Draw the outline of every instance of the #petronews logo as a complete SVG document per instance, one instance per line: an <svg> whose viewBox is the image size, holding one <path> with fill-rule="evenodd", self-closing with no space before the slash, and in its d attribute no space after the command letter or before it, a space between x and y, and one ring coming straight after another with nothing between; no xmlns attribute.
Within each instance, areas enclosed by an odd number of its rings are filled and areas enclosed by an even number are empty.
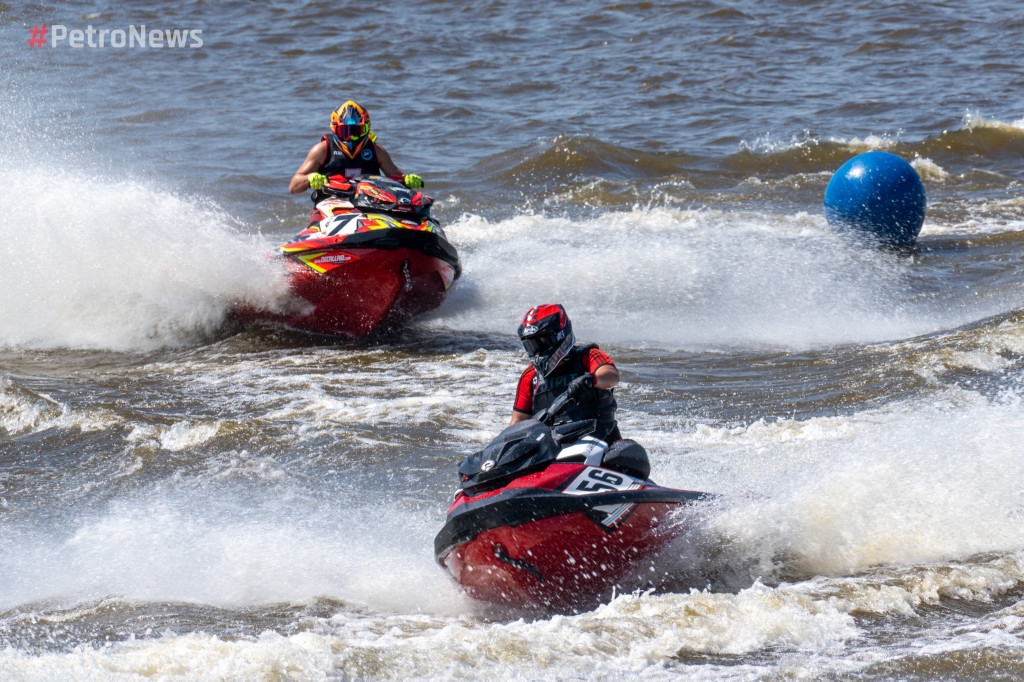
<svg viewBox="0 0 1024 682"><path fill-rule="evenodd" d="M40 25L36 24L29 32L28 44L33 48L44 46L48 42L52 48L63 46L74 48L147 48L152 49L175 48L199 48L203 46L202 29L147 29L146 25L137 26L132 25L125 29L97 29L90 25L83 29L70 29L64 25ZM50 40L46 37L49 32Z"/></svg>

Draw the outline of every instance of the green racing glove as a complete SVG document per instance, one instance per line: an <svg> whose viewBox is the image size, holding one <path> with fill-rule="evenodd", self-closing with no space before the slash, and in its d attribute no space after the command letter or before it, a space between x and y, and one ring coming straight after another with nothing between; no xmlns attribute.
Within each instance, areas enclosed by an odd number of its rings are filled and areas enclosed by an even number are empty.
<svg viewBox="0 0 1024 682"><path fill-rule="evenodd" d="M320 173L313 173L308 176L309 185L312 190L320 190L325 183L329 180L326 176Z"/></svg>
<svg viewBox="0 0 1024 682"><path fill-rule="evenodd" d="M405 175L403 181L406 187L412 189L418 189L423 187L423 181L421 177L417 175L413 174Z"/></svg>

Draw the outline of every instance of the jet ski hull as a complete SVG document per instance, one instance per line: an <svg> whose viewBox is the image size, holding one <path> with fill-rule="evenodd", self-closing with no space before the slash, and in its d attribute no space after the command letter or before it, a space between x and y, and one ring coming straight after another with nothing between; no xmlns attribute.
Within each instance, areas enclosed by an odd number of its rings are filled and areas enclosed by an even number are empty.
<svg viewBox="0 0 1024 682"><path fill-rule="evenodd" d="M435 554L469 596L482 601L516 607L538 607L559 610L582 610L610 600L614 592L631 591L645 586L651 559L683 530L678 524L670 521L671 512L706 496L702 493L664 488L604 468L569 464L553 464L544 471L518 479L504 489L472 499L460 494L449 511L448 521L435 540ZM597 488L605 480L617 489Z"/></svg>
<svg viewBox="0 0 1024 682"><path fill-rule="evenodd" d="M408 248L400 248L390 251L371 249L346 249L343 254L355 260L327 273L316 272L296 261L287 261L293 299L287 313L274 318L289 327L306 331L352 338L361 338L379 330L397 327L413 317L438 307L445 299L455 271L447 262Z"/></svg>
<svg viewBox="0 0 1024 682"><path fill-rule="evenodd" d="M270 256L283 263L289 277L290 297L272 310L241 309L237 312L242 319L274 321L299 330L356 339L402 325L408 319L438 307L446 297L449 288L462 272L457 251L447 240L439 223L428 215L433 199L389 179L375 176L353 181L334 175L323 187L309 226Z"/></svg>
<svg viewBox="0 0 1024 682"><path fill-rule="evenodd" d="M557 609L585 608L611 599L614 591L630 591L642 585L644 564L671 538L671 534L657 532L674 505L662 503L637 505L624 525L611 532L582 512L545 519L517 527L502 527L487 531L452 551L445 562L450 572L468 595L479 600L513 606L546 607Z"/></svg>
<svg viewBox="0 0 1024 682"><path fill-rule="evenodd" d="M392 227L345 235L325 237L315 234L284 246L276 257L282 260L289 276L290 299L276 310L241 310L242 318L276 322L297 330L355 339L400 326L411 318L441 306L453 282L461 273L461 265L455 249L437 232L397 227Z"/></svg>

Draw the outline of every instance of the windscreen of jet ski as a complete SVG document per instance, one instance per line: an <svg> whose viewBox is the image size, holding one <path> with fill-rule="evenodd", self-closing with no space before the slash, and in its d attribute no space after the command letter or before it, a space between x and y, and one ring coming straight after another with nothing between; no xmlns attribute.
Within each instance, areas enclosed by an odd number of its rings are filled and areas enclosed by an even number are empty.
<svg viewBox="0 0 1024 682"><path fill-rule="evenodd" d="M524 420L505 428L482 450L469 455L459 467L462 488L466 494L471 496L500 487L510 480L542 469L557 459L561 446L579 439L595 430L597 420L587 420L565 423L553 428L549 425L571 401L569 393L562 393L550 407L537 413L533 419Z"/></svg>
<svg viewBox="0 0 1024 682"><path fill-rule="evenodd" d="M567 444L572 443L589 434L593 433L597 428L597 419L590 419L579 421L569 422L552 427L552 436L556 445L560 447Z"/></svg>
<svg viewBox="0 0 1024 682"><path fill-rule="evenodd" d="M485 448L468 456L459 467L462 488L467 495L475 495L486 490L498 488L510 479L543 469L557 458L558 450L549 427L535 419L527 419L507 427Z"/></svg>
<svg viewBox="0 0 1024 682"><path fill-rule="evenodd" d="M380 176L364 176L351 180L337 175L331 176L319 192L319 196L343 199L363 211L384 213L396 215L414 215L429 218L434 199L418 190L413 190L396 181Z"/></svg>
<svg viewBox="0 0 1024 682"><path fill-rule="evenodd" d="M317 193L317 201L323 198L334 198L346 200L360 210L397 215L414 215L429 218L434 199L418 190L409 189L401 183L382 176L363 176L353 179L347 179L339 174L330 177Z"/></svg>

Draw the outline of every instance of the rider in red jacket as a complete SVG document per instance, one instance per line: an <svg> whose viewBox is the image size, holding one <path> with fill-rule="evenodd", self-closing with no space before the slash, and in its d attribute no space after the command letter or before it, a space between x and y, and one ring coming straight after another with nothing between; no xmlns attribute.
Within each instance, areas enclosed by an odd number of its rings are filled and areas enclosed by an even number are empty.
<svg viewBox="0 0 1024 682"><path fill-rule="evenodd" d="M518 380L511 424L531 418L535 413L550 406L558 396L566 392L571 394L569 405L554 419L556 424L595 419L597 427L592 435L610 444L603 465L621 470L642 479L648 478L650 467L645 450L632 440L622 440L615 416L616 404L612 389L619 383L619 373L610 357L595 345L576 345L571 323L562 305L551 304L533 307L524 317L517 332L532 362Z"/></svg>

